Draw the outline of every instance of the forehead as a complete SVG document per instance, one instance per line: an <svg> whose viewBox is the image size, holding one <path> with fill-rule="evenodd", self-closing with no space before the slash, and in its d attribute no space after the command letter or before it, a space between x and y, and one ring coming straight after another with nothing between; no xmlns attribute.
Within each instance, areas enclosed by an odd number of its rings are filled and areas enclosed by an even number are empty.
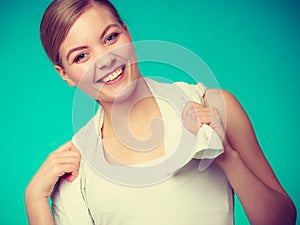
<svg viewBox="0 0 300 225"><path fill-rule="evenodd" d="M76 47L82 45L88 45L90 41L94 38L99 38L99 36L105 27L109 24L118 24L116 19L108 8L104 6L98 5L94 5L94 6L87 8L78 18L71 27L66 37L62 43L60 50L60 55L64 55L69 48Z"/></svg>

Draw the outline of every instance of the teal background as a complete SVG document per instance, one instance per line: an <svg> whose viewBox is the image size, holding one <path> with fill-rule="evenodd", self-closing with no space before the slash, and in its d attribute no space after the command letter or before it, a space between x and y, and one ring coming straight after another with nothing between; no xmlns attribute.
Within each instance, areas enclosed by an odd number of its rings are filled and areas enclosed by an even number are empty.
<svg viewBox="0 0 300 225"><path fill-rule="evenodd" d="M300 111L299 107L300 63L300 2L290 0L239 0L222 1L220 0L186 1L176 0L129 1L113 0L121 15L131 31L134 40L154 39L174 42L190 49L205 61L214 73L222 88L229 90L238 98L248 113L265 154L282 184L290 195L299 209L300 204L299 179L299 137ZM27 224L23 200L23 194L26 186L30 179L50 152L71 138L73 133L72 122L72 106L75 89L70 88L58 76L43 51L39 39L39 24L43 11L51 0L26 1L17 0L1 2L0 14L1 76L0 88L1 98L1 174L1 213L0 224ZM239 202L236 200L236 225L249 224ZM144 72L149 72L150 68L145 65Z"/></svg>

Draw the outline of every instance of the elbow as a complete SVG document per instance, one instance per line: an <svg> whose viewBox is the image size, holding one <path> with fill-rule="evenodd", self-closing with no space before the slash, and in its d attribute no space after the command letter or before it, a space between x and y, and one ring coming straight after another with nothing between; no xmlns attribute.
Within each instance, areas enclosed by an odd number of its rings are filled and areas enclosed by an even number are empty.
<svg viewBox="0 0 300 225"><path fill-rule="evenodd" d="M297 212L294 204L290 198L285 196L281 196L284 197L276 204L275 208L271 209L272 208L271 204L268 208L269 209L264 212L260 212L259 215L253 216L255 215L249 216L248 214L248 218L251 225L296 225Z"/></svg>
<svg viewBox="0 0 300 225"><path fill-rule="evenodd" d="M285 196L286 201L285 208L283 203L281 208L280 206L280 211L282 211L278 213L278 217L276 218L278 222L274 224L283 225L281 224L288 225L296 225L297 213L296 207L295 206L292 200L288 197L286 198Z"/></svg>
<svg viewBox="0 0 300 225"><path fill-rule="evenodd" d="M283 223L279 223L281 224L290 225L295 225L296 223L297 215L297 211L295 205L289 196L287 195L288 196L284 196L284 197L286 201L286 207L282 207L281 219ZM286 210L282 210L285 208L286 208Z"/></svg>
<svg viewBox="0 0 300 225"><path fill-rule="evenodd" d="M297 215L297 211L295 206L293 202L292 201L291 199L290 202L290 223L291 225L295 225L296 223Z"/></svg>
<svg viewBox="0 0 300 225"><path fill-rule="evenodd" d="M296 208L294 204L290 198L287 199L286 207L282 207L281 211L278 216L277 219L277 223L273 223L275 224L282 225L296 225L297 212ZM286 210L283 209L286 208Z"/></svg>

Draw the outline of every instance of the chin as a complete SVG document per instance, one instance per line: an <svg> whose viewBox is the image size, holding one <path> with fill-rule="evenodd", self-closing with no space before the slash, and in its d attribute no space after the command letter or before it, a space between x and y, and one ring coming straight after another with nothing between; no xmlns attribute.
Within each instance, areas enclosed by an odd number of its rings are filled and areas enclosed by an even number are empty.
<svg viewBox="0 0 300 225"><path fill-rule="evenodd" d="M106 90L103 89L101 95L98 96L98 100L101 104L101 102L119 103L132 100L134 95L137 84L138 77L134 80L128 81L123 83L123 84L118 86L117 88L109 87L105 88Z"/></svg>

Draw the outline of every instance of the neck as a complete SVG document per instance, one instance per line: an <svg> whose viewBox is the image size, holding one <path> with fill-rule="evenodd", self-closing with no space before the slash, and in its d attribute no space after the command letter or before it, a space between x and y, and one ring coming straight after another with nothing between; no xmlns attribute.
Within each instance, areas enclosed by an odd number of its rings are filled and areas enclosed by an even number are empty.
<svg viewBox="0 0 300 225"><path fill-rule="evenodd" d="M103 107L104 113L103 137L106 136L110 136L114 134L114 128L118 127L118 132L120 131L127 132L128 126L130 123L130 126L140 126L143 121L147 120L151 120L155 117L161 117L159 109L153 96L145 80L142 78L137 80L134 88L130 95L121 101L113 102L114 103L101 102L101 106Z"/></svg>

